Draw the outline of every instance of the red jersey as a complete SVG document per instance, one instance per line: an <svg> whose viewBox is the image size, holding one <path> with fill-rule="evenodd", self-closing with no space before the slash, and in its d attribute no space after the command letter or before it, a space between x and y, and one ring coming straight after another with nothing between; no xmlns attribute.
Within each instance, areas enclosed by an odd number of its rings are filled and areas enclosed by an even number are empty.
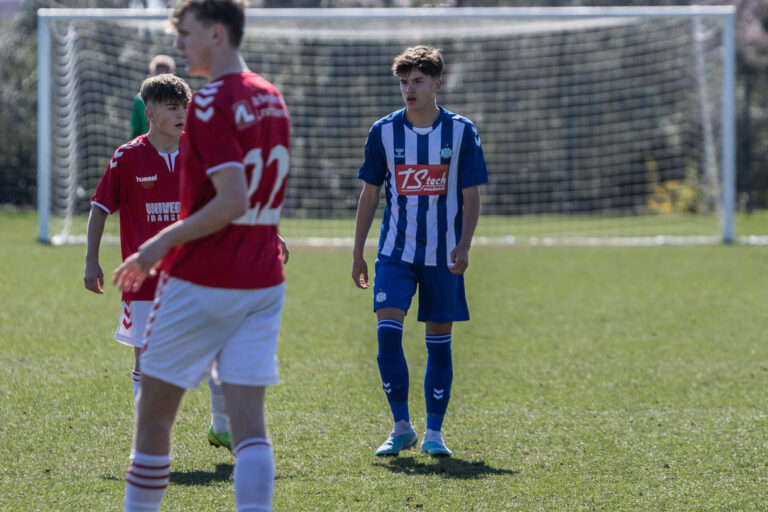
<svg viewBox="0 0 768 512"><path fill-rule="evenodd" d="M120 235L123 260L137 251L140 245L164 228L179 219L180 205L178 200L179 182L179 174L176 170L176 159L178 151L170 154L158 152L149 142L145 134L116 149L92 199L92 204L101 208L110 214L120 211ZM138 292L123 292L122 300L153 300L158 279L147 278Z"/></svg>
<svg viewBox="0 0 768 512"><path fill-rule="evenodd" d="M248 187L249 209L243 216L215 233L174 248L164 261L164 269L172 276L203 286L237 289L254 289L276 286L284 281L278 238L278 225L289 166L290 122L288 111L281 94L272 84L253 72L227 74L198 91L190 101L185 130L180 142L181 176L180 188L181 218L189 217L208 203L215 195L215 189L210 176L222 168L234 166L244 168Z"/></svg>

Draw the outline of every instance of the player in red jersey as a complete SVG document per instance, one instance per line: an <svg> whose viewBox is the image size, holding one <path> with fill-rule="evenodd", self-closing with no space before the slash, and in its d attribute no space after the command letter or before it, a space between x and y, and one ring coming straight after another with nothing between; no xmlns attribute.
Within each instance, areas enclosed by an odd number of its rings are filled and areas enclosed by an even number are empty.
<svg viewBox="0 0 768 512"><path fill-rule="evenodd" d="M140 93L147 105L147 110L157 126L151 125L148 133L137 137L116 150L94 194L88 229L88 243L84 279L86 289L102 294L103 273L99 263L99 247L107 216L119 210L122 255L124 259L135 252L143 242L180 218L178 155L179 142L186 118L187 106L191 97L191 90L183 80L170 74L161 74L144 80ZM135 359L132 375L135 401L141 385L140 355L146 323L155 293L157 277L144 282L139 290L122 292L122 312L115 337L116 341L134 347ZM209 379L212 419L208 434L208 442L217 447L224 446L232 450L231 438L222 389L213 379Z"/></svg>
<svg viewBox="0 0 768 512"><path fill-rule="evenodd" d="M123 290L139 290L145 278L162 265L162 273L141 356L143 387L137 410L135 445L126 481L125 510L158 510L170 478L170 431L184 390L196 387L207 369L222 383L235 447L234 485L237 511L270 510L274 487L274 460L266 429L264 402L266 386L278 383L276 349L285 289L277 227L289 168L289 115L279 90L247 67L238 50L245 24L245 6L242 0L180 0L176 5L170 22L177 31L175 46L186 60L190 75L209 78L209 84L193 96L180 146L181 170L181 219L147 241L115 271L113 282Z"/></svg>
<svg viewBox="0 0 768 512"><path fill-rule="evenodd" d="M85 288L99 294L103 293L103 273L99 263L99 247L108 215L119 211L121 248L123 259L135 252L142 243L178 219L180 211L178 196L178 147L186 116L186 108L192 93L184 81L172 75L160 75L144 80L141 88L151 116L156 122L150 131L119 147L114 153L93 197L88 227L84 277ZM122 294L122 312L114 340L134 347L135 359L133 374L135 399L140 387L139 355L146 322L155 292L157 278L147 280L138 291L127 291Z"/></svg>

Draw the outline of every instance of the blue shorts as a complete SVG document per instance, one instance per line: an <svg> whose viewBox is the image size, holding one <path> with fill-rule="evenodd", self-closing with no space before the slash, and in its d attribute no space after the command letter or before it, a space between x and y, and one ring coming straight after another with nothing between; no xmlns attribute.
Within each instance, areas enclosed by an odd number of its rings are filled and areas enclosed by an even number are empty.
<svg viewBox="0 0 768 512"><path fill-rule="evenodd" d="M419 293L418 322L452 322L469 320L469 313L466 300L463 275L453 275L447 266L427 266L414 264L380 255L375 261L374 288L374 311L383 308L397 308L407 312L418 285Z"/></svg>

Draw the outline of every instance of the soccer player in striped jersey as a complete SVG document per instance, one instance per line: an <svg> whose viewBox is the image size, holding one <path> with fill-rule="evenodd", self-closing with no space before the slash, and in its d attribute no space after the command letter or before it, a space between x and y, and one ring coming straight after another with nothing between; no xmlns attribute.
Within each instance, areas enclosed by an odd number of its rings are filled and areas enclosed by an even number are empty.
<svg viewBox="0 0 768 512"><path fill-rule="evenodd" d="M142 394L138 403L134 447L126 480L124 511L158 511L170 479L170 433L184 390L195 388L209 369L222 386L230 422L236 460L233 473L237 511L270 511L274 489L274 459L266 428L265 409L265 388L280 381L276 354L285 289L283 269L286 254L281 252L278 224L289 170L290 118L280 90L247 67L238 49L245 29L245 2L241 0L178 0L170 20L177 33L174 47L181 52L190 75L206 77L210 82L193 96L180 146L180 187L181 219L148 240L116 270L113 282L123 290L138 289L145 278L162 267L160 282L147 327L141 361L143 375Z"/></svg>
<svg viewBox="0 0 768 512"><path fill-rule="evenodd" d="M400 451L416 444L419 438L411 424L408 405L409 373L402 346L403 322L417 288L419 292L418 320L424 322L427 360L424 384L427 418L421 451L436 457L452 455L442 437L441 428L449 400L453 375L451 349L453 322L469 320L463 277L469 262L468 254L479 216L479 185L489 181L478 132L472 122L437 105L436 94L442 85L443 57L437 49L426 46L415 46L407 49L393 60L392 72L399 80L405 107L373 123L366 142L365 159L357 175L364 183L357 210L352 272L352 278L359 288L369 288L368 268L364 256L364 246L378 203L382 184L386 201L374 274L373 306L378 318L378 363L383 386L394 420L394 429L375 453L380 456L397 456Z"/></svg>
<svg viewBox="0 0 768 512"><path fill-rule="evenodd" d="M185 81L171 74L158 74L143 81L140 92L151 122L148 133L139 135L116 150L93 196L87 234L88 241L84 279L85 288L101 295L103 286L103 273L99 263L99 247L108 215L119 211L121 248L123 259L136 252L145 241L178 219L180 212L178 158L179 142L186 118L187 106L192 94ZM121 316L115 336L115 341L134 347L134 367L132 373L134 397L136 402L141 384L140 354L147 321L157 285L157 277L145 281L139 290L122 292ZM224 446L232 450L229 428L221 386L209 378L212 421L208 433L208 442L216 447Z"/></svg>

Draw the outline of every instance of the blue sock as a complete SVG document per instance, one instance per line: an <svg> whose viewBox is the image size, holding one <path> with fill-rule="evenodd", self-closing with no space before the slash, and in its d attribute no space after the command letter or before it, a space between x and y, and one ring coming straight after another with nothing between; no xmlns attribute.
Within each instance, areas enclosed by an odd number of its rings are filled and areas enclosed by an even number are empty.
<svg viewBox="0 0 768 512"><path fill-rule="evenodd" d="M402 420L409 421L408 402L409 376L407 364L402 347L402 323L395 320L386 319L378 321L378 353L377 358L383 387L393 415L394 423Z"/></svg>
<svg viewBox="0 0 768 512"><path fill-rule="evenodd" d="M427 429L436 431L440 431L449 400L453 375L451 351L451 333L444 335L429 335L425 336L428 355L424 381L424 389L426 402L427 420Z"/></svg>

